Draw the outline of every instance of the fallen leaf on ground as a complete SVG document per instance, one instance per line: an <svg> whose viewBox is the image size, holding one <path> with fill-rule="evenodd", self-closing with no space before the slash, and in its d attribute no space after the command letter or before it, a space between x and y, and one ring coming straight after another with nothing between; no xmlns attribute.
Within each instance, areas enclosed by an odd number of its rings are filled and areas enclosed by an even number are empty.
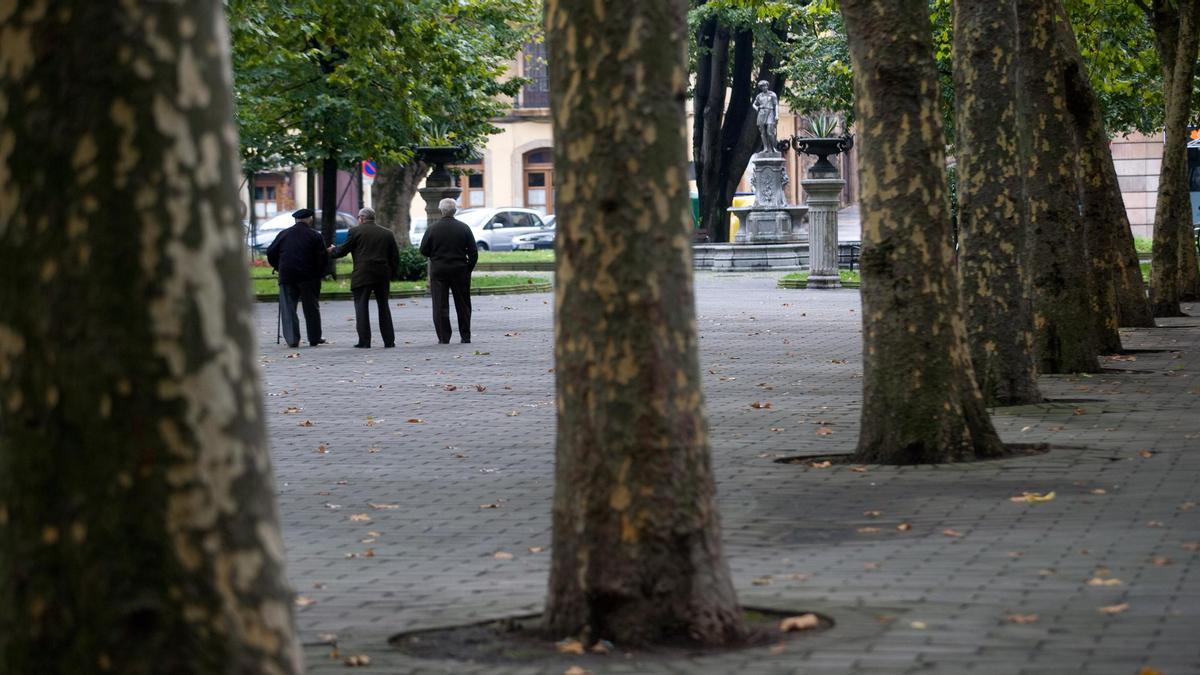
<svg viewBox="0 0 1200 675"><path fill-rule="evenodd" d="M371 662L369 655L352 655L345 659L344 664L348 667L361 667L368 666Z"/></svg>
<svg viewBox="0 0 1200 675"><path fill-rule="evenodd" d="M927 624L922 621L910 621L910 627L914 629L920 630L924 630L927 628Z"/></svg>
<svg viewBox="0 0 1200 675"><path fill-rule="evenodd" d="M1164 556L1155 556L1152 560L1153 564L1160 567L1167 566L1173 564L1173 562L1171 558Z"/></svg>
<svg viewBox="0 0 1200 675"><path fill-rule="evenodd" d="M1050 426L1052 427L1048 427L1048 431L1053 432L1059 432L1065 430L1066 426Z"/></svg>
<svg viewBox="0 0 1200 675"><path fill-rule="evenodd" d="M490 503L488 504L482 504L478 507L481 509L497 509L501 506L497 503Z"/></svg>
<svg viewBox="0 0 1200 675"><path fill-rule="evenodd" d="M768 651L772 655L779 655L785 652L787 646L783 643L779 643L771 646Z"/></svg>
<svg viewBox="0 0 1200 675"><path fill-rule="evenodd" d="M1200 542L1188 542L1181 544L1181 547L1189 551L1200 551Z"/></svg>
<svg viewBox="0 0 1200 675"><path fill-rule="evenodd" d="M513 554L505 551L498 551L492 556L498 560L511 560L514 558Z"/></svg>
<svg viewBox="0 0 1200 675"><path fill-rule="evenodd" d="M751 583L756 586L766 586L772 584L772 577L768 576L764 576L762 577L754 578Z"/></svg>
<svg viewBox="0 0 1200 675"><path fill-rule="evenodd" d="M327 454L329 451L326 445L322 444L321 443L316 450L317 453L323 454Z"/></svg>
<svg viewBox="0 0 1200 675"><path fill-rule="evenodd" d="M869 517L879 517L883 515L883 512L878 510L868 510L870 511L865 511L863 515Z"/></svg>
<svg viewBox="0 0 1200 675"><path fill-rule="evenodd" d="M1138 452L1139 456L1143 458L1150 458L1155 454L1151 451L1147 450L1142 450Z"/></svg>
<svg viewBox="0 0 1200 675"><path fill-rule="evenodd" d="M1044 494L1033 492L1025 492L1018 496L1010 497L1010 501L1020 503L1034 503L1052 501L1057 494L1053 491Z"/></svg>
<svg viewBox="0 0 1200 675"><path fill-rule="evenodd" d="M781 632L803 631L818 628L820 624L819 618L813 612L785 618L779 623L779 628Z"/></svg>
<svg viewBox="0 0 1200 675"><path fill-rule="evenodd" d="M485 385L479 384L475 384L474 386L477 391L478 392L482 392L486 391L487 387Z"/></svg>
<svg viewBox="0 0 1200 675"><path fill-rule="evenodd" d="M507 416L512 417L519 416L521 412L514 410L513 410L508 413L507 412Z"/></svg>
<svg viewBox="0 0 1200 675"><path fill-rule="evenodd" d="M1088 586L1101 587L1121 586L1123 583L1120 579L1112 578L1108 578L1094 577L1087 582Z"/></svg>
<svg viewBox="0 0 1200 675"><path fill-rule="evenodd" d="M370 522L371 520L370 516L365 513L358 513L350 515L350 520L354 522Z"/></svg>
<svg viewBox="0 0 1200 675"><path fill-rule="evenodd" d="M448 385L444 385L443 389L446 391L455 391L459 388L455 385L451 384L446 384Z"/></svg>
<svg viewBox="0 0 1200 675"><path fill-rule="evenodd" d="M287 359L291 359L300 358L301 355L298 353L291 353L286 356Z"/></svg>
<svg viewBox="0 0 1200 675"><path fill-rule="evenodd" d="M1146 526L1152 528L1160 528L1164 526L1164 525L1161 521L1154 520L1148 521Z"/></svg>
<svg viewBox="0 0 1200 675"><path fill-rule="evenodd" d="M1040 617L1036 614L1009 614L1006 618L1007 622L1018 624L1028 624L1037 622Z"/></svg>
<svg viewBox="0 0 1200 675"><path fill-rule="evenodd" d="M900 531L908 531L912 529L911 523L903 522L898 525L896 529Z"/></svg>
<svg viewBox="0 0 1200 675"><path fill-rule="evenodd" d="M368 502L368 506L373 509L380 510L396 510L402 507L397 504L382 503Z"/></svg>
<svg viewBox="0 0 1200 675"><path fill-rule="evenodd" d="M302 407L292 406L288 406L285 410L283 414L293 414L301 412L303 409Z"/></svg>
<svg viewBox="0 0 1200 675"><path fill-rule="evenodd" d="M371 454L376 454L380 452L380 448L375 446L370 446L367 451Z"/></svg>
<svg viewBox="0 0 1200 675"><path fill-rule="evenodd" d="M1099 612L1109 615L1114 615L1122 613L1129 609L1128 603L1121 603L1114 605L1106 606L1098 608Z"/></svg>
<svg viewBox="0 0 1200 675"><path fill-rule="evenodd" d="M810 462L809 465L812 468L819 469L828 468L832 466L832 461L821 461L819 462Z"/></svg>
<svg viewBox="0 0 1200 675"><path fill-rule="evenodd" d="M807 574L798 573L796 574L792 574L785 577L789 580L801 582L806 581L811 576Z"/></svg>
<svg viewBox="0 0 1200 675"><path fill-rule="evenodd" d="M1080 416L1085 414L1086 413L1085 409L1081 408L1075 408L1073 412L1073 415Z"/></svg>
<svg viewBox="0 0 1200 675"><path fill-rule="evenodd" d="M846 359L832 359L831 362L833 364L839 364L839 365L848 363Z"/></svg>
<svg viewBox="0 0 1200 675"><path fill-rule="evenodd" d="M861 473L865 473L868 471L867 467L861 466L856 466L849 469L852 472Z"/></svg>
<svg viewBox="0 0 1200 675"><path fill-rule="evenodd" d="M826 436L834 433L832 429L828 427L819 427L816 431L816 435Z"/></svg>
<svg viewBox="0 0 1200 675"><path fill-rule="evenodd" d="M298 424L298 426L303 427L310 427L314 426L314 423L310 420L306 420Z"/></svg>
<svg viewBox="0 0 1200 675"><path fill-rule="evenodd" d="M1164 675L1162 671L1156 669L1148 666L1144 666L1138 671L1138 675Z"/></svg>
<svg viewBox="0 0 1200 675"><path fill-rule="evenodd" d="M880 528L874 527L860 527L855 531L861 534L872 534L880 532Z"/></svg>
<svg viewBox="0 0 1200 675"><path fill-rule="evenodd" d="M572 666L564 671L564 675L591 675L590 671L587 670L579 666Z"/></svg>
<svg viewBox="0 0 1200 675"><path fill-rule="evenodd" d="M1090 491L1092 495L1106 495L1107 493L1106 489L1101 488L1097 488Z"/></svg>
<svg viewBox="0 0 1200 675"><path fill-rule="evenodd" d="M558 653L582 655L585 651L585 647L579 640L573 639L568 639L555 643Z"/></svg>
<svg viewBox="0 0 1200 675"><path fill-rule="evenodd" d="M1188 511L1196 507L1196 502L1186 501L1179 505L1178 509L1181 511Z"/></svg>
<svg viewBox="0 0 1200 675"><path fill-rule="evenodd" d="M545 547L540 546L528 547L528 552L533 554L540 553L545 551Z"/></svg>
<svg viewBox="0 0 1200 675"><path fill-rule="evenodd" d="M756 401L752 403L751 402L750 407L754 409L770 409L772 406L772 404L768 402L762 402Z"/></svg>
<svg viewBox="0 0 1200 675"><path fill-rule="evenodd" d="M423 424L425 420L418 418L411 418L407 420L407 423L414 424Z"/></svg>
<svg viewBox="0 0 1200 675"><path fill-rule="evenodd" d="M782 428L776 427L771 427L770 430L772 432L782 432L786 429Z"/></svg>
<svg viewBox="0 0 1200 675"><path fill-rule="evenodd" d="M301 607L305 607L316 603L316 601L312 599L305 596L297 596L295 599L296 606Z"/></svg>
<svg viewBox="0 0 1200 675"><path fill-rule="evenodd" d="M946 529L942 531L942 534L948 537L960 537L964 535L960 532L953 529Z"/></svg>

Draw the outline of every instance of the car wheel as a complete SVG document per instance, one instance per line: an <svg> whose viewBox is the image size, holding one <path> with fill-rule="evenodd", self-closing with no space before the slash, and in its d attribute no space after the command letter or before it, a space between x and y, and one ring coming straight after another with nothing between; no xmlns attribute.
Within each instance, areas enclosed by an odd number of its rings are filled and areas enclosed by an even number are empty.
<svg viewBox="0 0 1200 675"><path fill-rule="evenodd" d="M480 241L481 242L477 242L477 249L481 251L487 251L489 250L489 246L484 242Z"/></svg>

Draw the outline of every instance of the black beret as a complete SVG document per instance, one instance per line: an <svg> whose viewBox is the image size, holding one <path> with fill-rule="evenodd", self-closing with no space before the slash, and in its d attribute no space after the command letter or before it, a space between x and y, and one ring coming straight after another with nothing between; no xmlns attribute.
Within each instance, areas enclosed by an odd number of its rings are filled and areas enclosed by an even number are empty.
<svg viewBox="0 0 1200 675"><path fill-rule="evenodd" d="M296 211L292 214L293 218L298 219L303 219L307 218L314 217L314 212L310 209L304 208Z"/></svg>

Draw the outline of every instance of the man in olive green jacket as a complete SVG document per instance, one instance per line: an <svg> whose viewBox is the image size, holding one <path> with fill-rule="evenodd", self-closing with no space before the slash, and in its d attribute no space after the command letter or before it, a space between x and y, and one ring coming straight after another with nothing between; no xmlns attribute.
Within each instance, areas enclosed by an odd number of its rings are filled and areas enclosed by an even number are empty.
<svg viewBox="0 0 1200 675"><path fill-rule="evenodd" d="M388 306L390 281L395 277L399 266L399 251L392 232L376 224L375 212L369 208L363 208L358 215L358 225L351 229L345 242L340 246L329 246L330 255L336 259L349 254L353 254L353 270L351 276L351 289L354 304L358 337L356 348L370 348L371 332L369 314L369 300L373 293L376 299L381 335L386 348L395 347L395 336L390 310Z"/></svg>

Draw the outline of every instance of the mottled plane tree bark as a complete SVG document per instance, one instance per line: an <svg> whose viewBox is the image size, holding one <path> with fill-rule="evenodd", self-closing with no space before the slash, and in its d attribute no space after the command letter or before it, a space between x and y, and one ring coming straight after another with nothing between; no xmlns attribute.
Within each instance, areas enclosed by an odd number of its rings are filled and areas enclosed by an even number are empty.
<svg viewBox="0 0 1200 675"><path fill-rule="evenodd" d="M852 58L860 169L863 249L861 254L864 356L863 412L856 461L896 464L935 463L1001 456L1005 450L994 430L974 378L961 308L958 276L954 268L943 134L927 0L843 0L841 4Z"/></svg>
<svg viewBox="0 0 1200 675"><path fill-rule="evenodd" d="M1150 299L1154 315L1166 317L1183 315L1178 303L1200 297L1200 279L1197 274L1197 260L1191 222L1186 158L1187 128L1200 34L1200 0L1134 0L1143 8L1154 31L1156 51L1162 66L1166 111L1164 124L1166 135L1160 172L1155 216L1150 285Z"/></svg>
<svg viewBox="0 0 1200 675"><path fill-rule="evenodd" d="M1036 359L1041 373L1096 372L1100 370L1090 273L1086 256L1084 225L1079 208L1078 141L1067 104L1063 65L1065 61L1057 23L1063 19L1055 11L1056 0L1017 0L1021 52L1020 61L1022 88L1018 110L1029 141L1023 193L1029 221L1031 254L1029 261L1032 276Z"/></svg>
<svg viewBox="0 0 1200 675"><path fill-rule="evenodd" d="M1080 191L1085 231L1085 242L1093 283L1092 289L1096 307L1097 331L1101 353L1115 353L1122 350L1117 326L1154 327L1154 322L1147 298L1136 251L1113 160L1109 136L1105 127L1102 105L1092 85L1067 14L1060 0L1056 0L1056 10L1061 18L1057 23L1064 59L1063 66L1067 105L1079 144Z"/></svg>
<svg viewBox="0 0 1200 675"><path fill-rule="evenodd" d="M552 560L545 623L550 634L633 644L685 639L707 644L725 644L742 639L745 629L722 550L700 378L691 258L684 105L687 90L685 0L645 0L620 6L583 0L547 0L545 17L550 66L558 215L555 295L557 424Z"/></svg>
<svg viewBox="0 0 1200 675"><path fill-rule="evenodd" d="M1027 265L1027 222L1021 205L1023 165L1017 110L1018 72L1017 22L1015 0L956 0L954 4L954 68L957 122L955 126L958 169L959 266L962 275L964 312L975 377L986 400L1002 405L1017 405L1042 401L1034 362L1030 277Z"/></svg>
<svg viewBox="0 0 1200 675"><path fill-rule="evenodd" d="M401 246L410 246L411 204L420 184L429 172L429 165L419 160L414 160L406 164L380 166L372 186L372 202L377 213L377 222L382 226L392 230L397 243Z"/></svg>
<svg viewBox="0 0 1200 675"><path fill-rule="evenodd" d="M238 152L231 105L228 39L220 1L115 3L21 0L0 3L0 396L0 670L9 673L295 673L301 670L267 448L244 248L237 210Z"/></svg>

